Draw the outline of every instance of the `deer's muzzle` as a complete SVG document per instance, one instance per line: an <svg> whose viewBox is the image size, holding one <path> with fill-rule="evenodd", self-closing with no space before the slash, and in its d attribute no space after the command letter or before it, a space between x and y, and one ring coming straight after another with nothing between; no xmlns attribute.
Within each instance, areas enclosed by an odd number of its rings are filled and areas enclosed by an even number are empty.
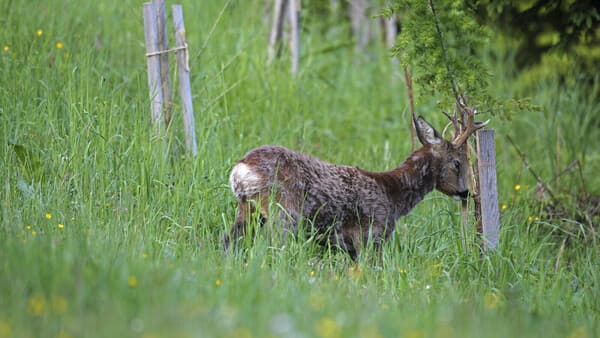
<svg viewBox="0 0 600 338"><path fill-rule="evenodd" d="M461 200L465 200L467 199L469 195L469 191L467 190L460 192L457 193L456 197L460 198Z"/></svg>

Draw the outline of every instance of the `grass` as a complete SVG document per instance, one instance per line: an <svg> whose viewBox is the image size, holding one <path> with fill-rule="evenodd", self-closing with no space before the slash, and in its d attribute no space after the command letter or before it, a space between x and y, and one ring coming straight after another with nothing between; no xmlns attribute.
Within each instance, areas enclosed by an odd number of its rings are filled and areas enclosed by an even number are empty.
<svg viewBox="0 0 600 338"><path fill-rule="evenodd" d="M378 43L363 55L353 55L344 27L323 32L329 22L307 21L303 33L303 55L299 77L290 79L287 56L269 68L265 67L267 29L262 23L261 1L183 2L191 57L199 153L196 158L185 157L180 116L176 116L167 140L173 156L164 157L161 142L150 131L140 3L74 2L54 0L39 4L11 1L1 2L0 44L9 50L0 52L0 217L0 337L508 337L512 336L593 337L600 336L600 248L597 235L584 223L576 223L577 233L566 232L561 222L540 218L543 211L530 202L535 180L528 175L503 135L513 135L539 173L549 179L557 170L556 143L562 148L561 167L579 158L589 191L598 194L598 100L574 79L568 86L558 86L551 80L539 81L534 89L513 84L520 79L506 75L510 62L495 64L498 96L528 95L543 109L505 121L496 120L500 202L507 205L501 216L502 232L498 250L480 255L474 233L461 230L458 204L435 192L402 220L376 263L368 255L355 265L344 253L318 249L306 238L273 240L268 231L261 231L235 254L225 256L218 241L235 216L235 201L226 183L230 168L248 149L266 143L286 145L337 163L351 164L372 170L392 169L410 153L407 107L401 75L390 63L385 50ZM433 99L420 99L417 109L441 129L445 121Z"/></svg>

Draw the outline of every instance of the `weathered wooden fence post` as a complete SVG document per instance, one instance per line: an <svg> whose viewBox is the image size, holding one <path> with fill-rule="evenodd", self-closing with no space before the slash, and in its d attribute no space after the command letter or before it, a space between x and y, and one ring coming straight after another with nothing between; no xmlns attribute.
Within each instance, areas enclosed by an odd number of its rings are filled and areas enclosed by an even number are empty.
<svg viewBox="0 0 600 338"><path fill-rule="evenodd" d="M291 74L296 75L299 69L300 51L300 27L301 5L301 0L274 0L273 11L273 20L270 31L267 58L267 65L271 64L275 58L280 56L281 52L281 43L283 32L284 18L288 18L290 25L290 38L289 43L291 58Z"/></svg>
<svg viewBox="0 0 600 338"><path fill-rule="evenodd" d="M171 84L169 70L168 53L177 51L177 57L180 85L180 92L182 99L182 104L185 141L187 148L195 157L197 153L197 144L196 139L189 71L189 54L188 47L185 37L185 31L181 5L176 5L172 7L177 47L169 49L166 24L165 0L154 0L150 3L144 3L143 8L149 90L150 90L152 122L157 135L164 136L165 127L170 125L173 107Z"/></svg>
<svg viewBox="0 0 600 338"><path fill-rule="evenodd" d="M368 17L369 7L369 0L348 0L349 9L349 13L352 32L355 39L355 52L362 52L365 48L369 42L369 35L370 25Z"/></svg>
<svg viewBox="0 0 600 338"><path fill-rule="evenodd" d="M281 48L280 43L281 38L283 33L283 24L285 15L285 11L287 0L275 0L273 10L273 20L269 39L268 54L267 65L271 64L274 59L280 55Z"/></svg>
<svg viewBox="0 0 600 338"><path fill-rule="evenodd" d="M291 62L291 73L295 76L298 72L299 67L300 41L300 26L301 4L301 0L289 0L290 31L291 29L290 36Z"/></svg>
<svg viewBox="0 0 600 338"><path fill-rule="evenodd" d="M397 15L395 11L389 19L385 18L383 20L384 25L385 37L386 46L389 50L395 45L397 38L398 33L397 26ZM398 63L398 59L393 57L391 62Z"/></svg>
<svg viewBox="0 0 600 338"><path fill-rule="evenodd" d="M160 57L158 53L160 51L158 39L158 31L156 23L156 13L155 6L151 3L144 3L143 6L146 55L148 74L148 81L151 104L151 122L156 134L160 135L163 130L162 116L163 98L163 93L161 89L162 82L161 77Z"/></svg>
<svg viewBox="0 0 600 338"><path fill-rule="evenodd" d="M173 5L172 9L177 50L176 54L178 66L180 94L182 101L183 118L186 146L191 152L193 156L197 156L197 146L195 130L194 114L191 91L189 61L189 53L185 35L185 29L181 5Z"/></svg>
<svg viewBox="0 0 600 338"><path fill-rule="evenodd" d="M479 178L479 191L481 199L481 215L483 243L484 248L493 250L497 246L499 239L499 214L497 185L496 166L496 155L494 137L494 130L485 130L483 129L476 132L478 166Z"/></svg>
<svg viewBox="0 0 600 338"><path fill-rule="evenodd" d="M160 66L161 86L163 97L163 108L165 127L168 128L170 124L173 108L173 104L170 74L169 67L169 56L168 52L163 52L159 54ZM158 51L168 51L169 49L168 37L167 32L165 0L153 0L152 3L154 6L156 17L156 24L158 36Z"/></svg>

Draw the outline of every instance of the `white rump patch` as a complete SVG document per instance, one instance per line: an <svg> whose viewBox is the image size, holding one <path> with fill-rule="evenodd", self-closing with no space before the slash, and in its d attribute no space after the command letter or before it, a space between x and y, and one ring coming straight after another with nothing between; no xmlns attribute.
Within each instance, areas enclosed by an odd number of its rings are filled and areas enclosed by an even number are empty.
<svg viewBox="0 0 600 338"><path fill-rule="evenodd" d="M242 196L250 196L259 193L262 187L262 177L254 171L253 172L253 168L244 163L237 163L232 169L229 179L231 188L234 193L238 198Z"/></svg>

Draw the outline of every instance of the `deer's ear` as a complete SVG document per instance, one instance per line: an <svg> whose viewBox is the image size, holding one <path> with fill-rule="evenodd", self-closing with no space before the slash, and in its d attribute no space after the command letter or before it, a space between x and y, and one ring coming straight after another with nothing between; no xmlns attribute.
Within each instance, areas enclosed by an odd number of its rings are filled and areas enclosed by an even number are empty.
<svg viewBox="0 0 600 338"><path fill-rule="evenodd" d="M442 138L439 134L423 117L419 116L418 118L413 120L416 129L417 135L421 143L424 145L430 144L433 145L442 143Z"/></svg>

